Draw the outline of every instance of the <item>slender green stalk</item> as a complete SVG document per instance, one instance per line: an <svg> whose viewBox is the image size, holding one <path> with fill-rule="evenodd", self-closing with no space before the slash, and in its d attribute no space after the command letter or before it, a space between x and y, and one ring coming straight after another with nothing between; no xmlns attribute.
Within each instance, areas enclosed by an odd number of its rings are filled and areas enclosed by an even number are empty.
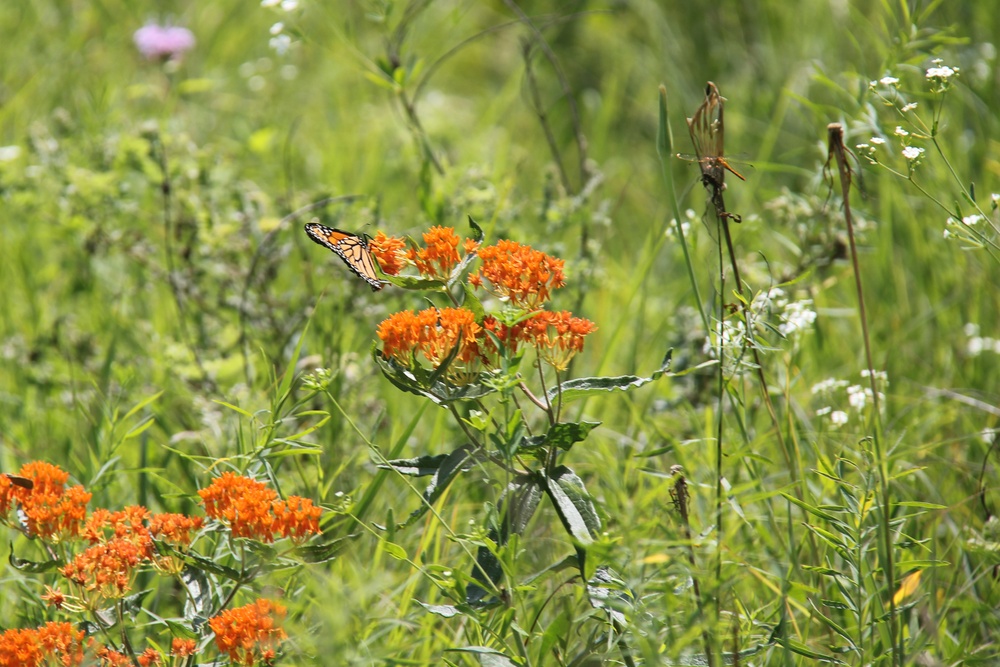
<svg viewBox="0 0 1000 667"><path fill-rule="evenodd" d="M881 434L881 412L878 388L873 361L867 317L850 205L850 188L852 180L852 171L846 157L847 151L843 142L843 125L832 122L828 127L829 151L828 164L831 159L836 161L842 192L844 216L847 228L861 324L869 381L872 393L873 413L873 440L878 467L881 502L881 532L883 537L884 563L887 581L890 613L888 625L893 652L893 665L902 665L904 661L901 627L897 633L897 618L894 593L895 585L893 546L890 521L891 499L888 483L888 462L883 453Z"/></svg>

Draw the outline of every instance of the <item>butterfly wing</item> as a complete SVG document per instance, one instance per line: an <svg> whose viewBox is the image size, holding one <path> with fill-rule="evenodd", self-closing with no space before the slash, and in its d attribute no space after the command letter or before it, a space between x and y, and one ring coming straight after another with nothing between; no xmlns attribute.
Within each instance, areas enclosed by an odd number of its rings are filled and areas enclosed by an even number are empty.
<svg viewBox="0 0 1000 667"><path fill-rule="evenodd" d="M370 251L367 240L356 235L316 223L307 223L304 230L313 241L328 248L340 257L354 273L366 281L373 291L381 290L385 284L379 279L376 267L376 262Z"/></svg>

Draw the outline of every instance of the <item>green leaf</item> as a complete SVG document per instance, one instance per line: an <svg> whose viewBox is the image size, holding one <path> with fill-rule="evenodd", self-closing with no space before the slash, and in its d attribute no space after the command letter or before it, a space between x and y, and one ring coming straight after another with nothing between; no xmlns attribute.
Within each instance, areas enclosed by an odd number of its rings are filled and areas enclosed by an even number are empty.
<svg viewBox="0 0 1000 667"><path fill-rule="evenodd" d="M419 601L417 603L431 613L447 618L451 618L461 613L459 609L452 605L429 605Z"/></svg>
<svg viewBox="0 0 1000 667"><path fill-rule="evenodd" d="M295 549L295 553L305 562L310 563L321 563L330 561L336 558L350 542L357 538L360 534L352 534L342 537L336 538L320 544L304 545Z"/></svg>
<svg viewBox="0 0 1000 667"><path fill-rule="evenodd" d="M631 375L611 377L596 377L580 378L564 382L558 387L554 387L547 392L548 402L555 402L561 394L561 401L565 403L587 397L594 392L608 392L618 390L624 391L640 387L656 380L668 372L673 350L669 350L659 369L655 371L647 378Z"/></svg>
<svg viewBox="0 0 1000 667"><path fill-rule="evenodd" d="M484 232L482 229L472 217L471 215L467 215L469 224L473 231L472 240L478 243L482 243L484 236Z"/></svg>
<svg viewBox="0 0 1000 667"><path fill-rule="evenodd" d="M576 423L572 422L553 424L545 435L526 438L522 441L521 449L527 449L554 446L567 451L576 443L585 440L593 429L599 426L601 422L585 422Z"/></svg>
<svg viewBox="0 0 1000 667"><path fill-rule="evenodd" d="M459 387L446 382L440 381L431 382L432 372L421 368L412 369L404 367L393 359L386 359L378 350L373 348L373 358L385 377L398 388L404 391L429 398L437 405L445 405L451 402L462 400L471 400L480 398L496 391L482 382L475 382Z"/></svg>
<svg viewBox="0 0 1000 667"><path fill-rule="evenodd" d="M580 545L590 544L601 529L601 523L590 497L587 493L582 480L571 470L564 466L558 466L546 480L546 490L554 505L565 528Z"/></svg>
<svg viewBox="0 0 1000 667"><path fill-rule="evenodd" d="M491 529L488 536L491 541L501 547L506 545L511 535L522 534L537 508L542 496L541 478L534 475L519 477L509 485L501 502L499 531L495 528ZM486 546L480 546L477 551L476 563L472 572L472 578L483 584L491 583L490 590L495 589L502 579L503 573L502 565L494 552ZM486 598L491 594L487 587L471 584L467 588L466 603L476 607L490 606L495 600Z"/></svg>
<svg viewBox="0 0 1000 667"><path fill-rule="evenodd" d="M406 276L400 275L398 276L387 276L387 279L394 285L403 289L427 291L442 291L447 284L442 280L413 276Z"/></svg>
<svg viewBox="0 0 1000 667"><path fill-rule="evenodd" d="M64 565L62 559L55 559L39 562L19 558L14 555L13 543L10 543L10 549L9 562L12 567L22 572L35 574L47 572Z"/></svg>
<svg viewBox="0 0 1000 667"><path fill-rule="evenodd" d="M620 626L624 626L628 619L623 610L632 611L635 603L635 596L624 581L610 568L602 565L597 567L593 576L587 583L587 593L592 607L606 611L611 621Z"/></svg>
<svg viewBox="0 0 1000 667"><path fill-rule="evenodd" d="M438 468L422 495L423 502L419 508L413 511L404 523L399 526L400 529L410 526L425 514L432 505L444 492L456 476L470 468L468 464L472 458L471 447L467 445L463 445L447 455Z"/></svg>
<svg viewBox="0 0 1000 667"><path fill-rule="evenodd" d="M482 667L520 667L519 663L514 661L496 649L480 646L469 646L460 648L445 649L446 652L470 653L475 654L479 662Z"/></svg>
<svg viewBox="0 0 1000 667"><path fill-rule="evenodd" d="M211 584L204 570L189 566L185 566L180 575L187 593L184 612L185 618L190 619L198 617L207 617L213 610L212 603L213 597Z"/></svg>
<svg viewBox="0 0 1000 667"><path fill-rule="evenodd" d="M427 455L413 458L392 460L377 466L383 469L392 469L404 475L417 477L435 474L451 456L451 454L442 454L438 455ZM469 456L462 470L464 473L474 465L476 457Z"/></svg>

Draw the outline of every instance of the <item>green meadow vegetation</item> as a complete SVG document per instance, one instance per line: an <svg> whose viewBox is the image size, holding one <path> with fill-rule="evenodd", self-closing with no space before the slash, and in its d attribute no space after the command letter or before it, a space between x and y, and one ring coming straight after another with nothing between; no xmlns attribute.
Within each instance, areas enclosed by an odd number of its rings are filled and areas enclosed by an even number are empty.
<svg viewBox="0 0 1000 667"><path fill-rule="evenodd" d="M1000 528L994 515L1000 438L1000 87L995 40L1000 20L990 3L919 0L452 2L33 0L0 4L0 473L0 521L0 665L481 665L485 667L625 665L956 665L1000 662ZM358 234L382 267L377 291L302 230L309 221ZM742 177L724 171L688 133L692 116ZM188 29L158 51L135 34L145 24ZM525 294L505 283L512 271L530 281Z"/></svg>

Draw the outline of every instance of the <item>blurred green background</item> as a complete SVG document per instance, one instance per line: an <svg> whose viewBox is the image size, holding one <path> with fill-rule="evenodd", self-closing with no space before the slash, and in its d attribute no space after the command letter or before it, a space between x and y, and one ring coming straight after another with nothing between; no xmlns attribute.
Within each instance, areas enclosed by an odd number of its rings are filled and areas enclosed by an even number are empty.
<svg viewBox="0 0 1000 667"><path fill-rule="evenodd" d="M664 84L675 151L691 152L685 124L712 79L726 98L726 145L748 182L729 182L727 204L745 220L733 229L745 277L754 292L791 280L786 292L815 302L816 327L796 344L780 340L765 358L772 391L807 472L856 447L867 432L857 416L837 430L817 409L849 410L845 395L829 402L809 389L829 377L860 384L864 359L850 267L838 252L845 241L841 206L824 177L827 123L844 123L848 146L886 136L886 162L906 175L893 128L912 124L869 92L869 82L891 75L928 125L935 119L940 154L927 137L911 139L928 150L909 181L864 162L853 209L864 222L861 257L876 366L888 373L886 439L897 472L893 497L946 505L907 524L916 557L949 561L924 579L920 609L935 621L926 650L944 662L965 659L997 631L992 555L967 543L986 521L995 476L989 446L998 418L998 351L969 349L971 338L1000 339L999 254L942 239L948 208L974 213L961 191L971 185L984 212L997 185L997 13L991 3L818 0L741 2L520 2L559 64L556 70L532 32L505 2L310 2L288 9L232 0L205 3L37 0L0 4L0 317L0 470L12 471L33 458L56 462L94 493L92 508L140 503L159 509L193 512L192 492L207 483L210 462L254 447L272 417L285 437L313 422L275 413L275 381L304 335L299 372L333 369L332 395L368 438L388 451L424 403L386 383L369 358L376 325L398 309L426 307L419 296L391 288L375 294L302 234L304 218L280 224L284 215L323 197L355 194L359 199L316 212L325 223L360 232L415 236L437 223L466 232L469 214L495 239L512 238L566 259L569 279L555 303L599 324L573 369L579 375L649 374L672 346L677 370L708 360L683 257L672 230L673 209L656 151L658 85ZM672 549L665 471L682 462L695 486L704 481L701 527L712 522L714 380L710 374L660 382L631 394L586 402L583 415L604 424L570 462L590 482L614 543L608 556L632 587L669 596L671 577L642 559ZM302 663L436 662L456 629L411 604L441 601L419 569L387 557L373 538L363 537L332 565L279 574L265 583L285 595L293 614L293 649ZM728 474L750 520L730 519L727 543L740 567L782 572L792 546L752 521L762 504L790 482L756 391L746 388L741 437L734 418ZM305 439L323 452L286 465L288 491L333 504L337 491L358 498L374 478L368 448L333 404L315 400L333 419ZM718 285L716 233L695 165L668 159L690 234L702 296L712 298ZM19 627L48 617L36 600L44 581L4 568L0 585L0 624ZM132 33L148 21L186 26L198 42L180 63L147 62L136 50ZM424 563L465 570L471 564L432 523L394 539ZM404 455L451 450L459 434L444 412L430 406L420 415ZM502 490L496 481L468 479L454 488L445 520L461 528ZM551 516L536 520L525 572L542 567L570 550ZM404 516L419 504L407 486L390 477L371 511L371 521ZM739 599L775 624L774 590L749 577ZM931 95L923 73L936 57L960 71L947 95ZM806 487L818 503L830 492L821 477L807 476ZM557 166L539 117L548 124L563 168ZM577 110L585 151L577 140L567 89ZM132 406L159 393L144 409L125 418ZM975 621L949 626L953 614Z"/></svg>

